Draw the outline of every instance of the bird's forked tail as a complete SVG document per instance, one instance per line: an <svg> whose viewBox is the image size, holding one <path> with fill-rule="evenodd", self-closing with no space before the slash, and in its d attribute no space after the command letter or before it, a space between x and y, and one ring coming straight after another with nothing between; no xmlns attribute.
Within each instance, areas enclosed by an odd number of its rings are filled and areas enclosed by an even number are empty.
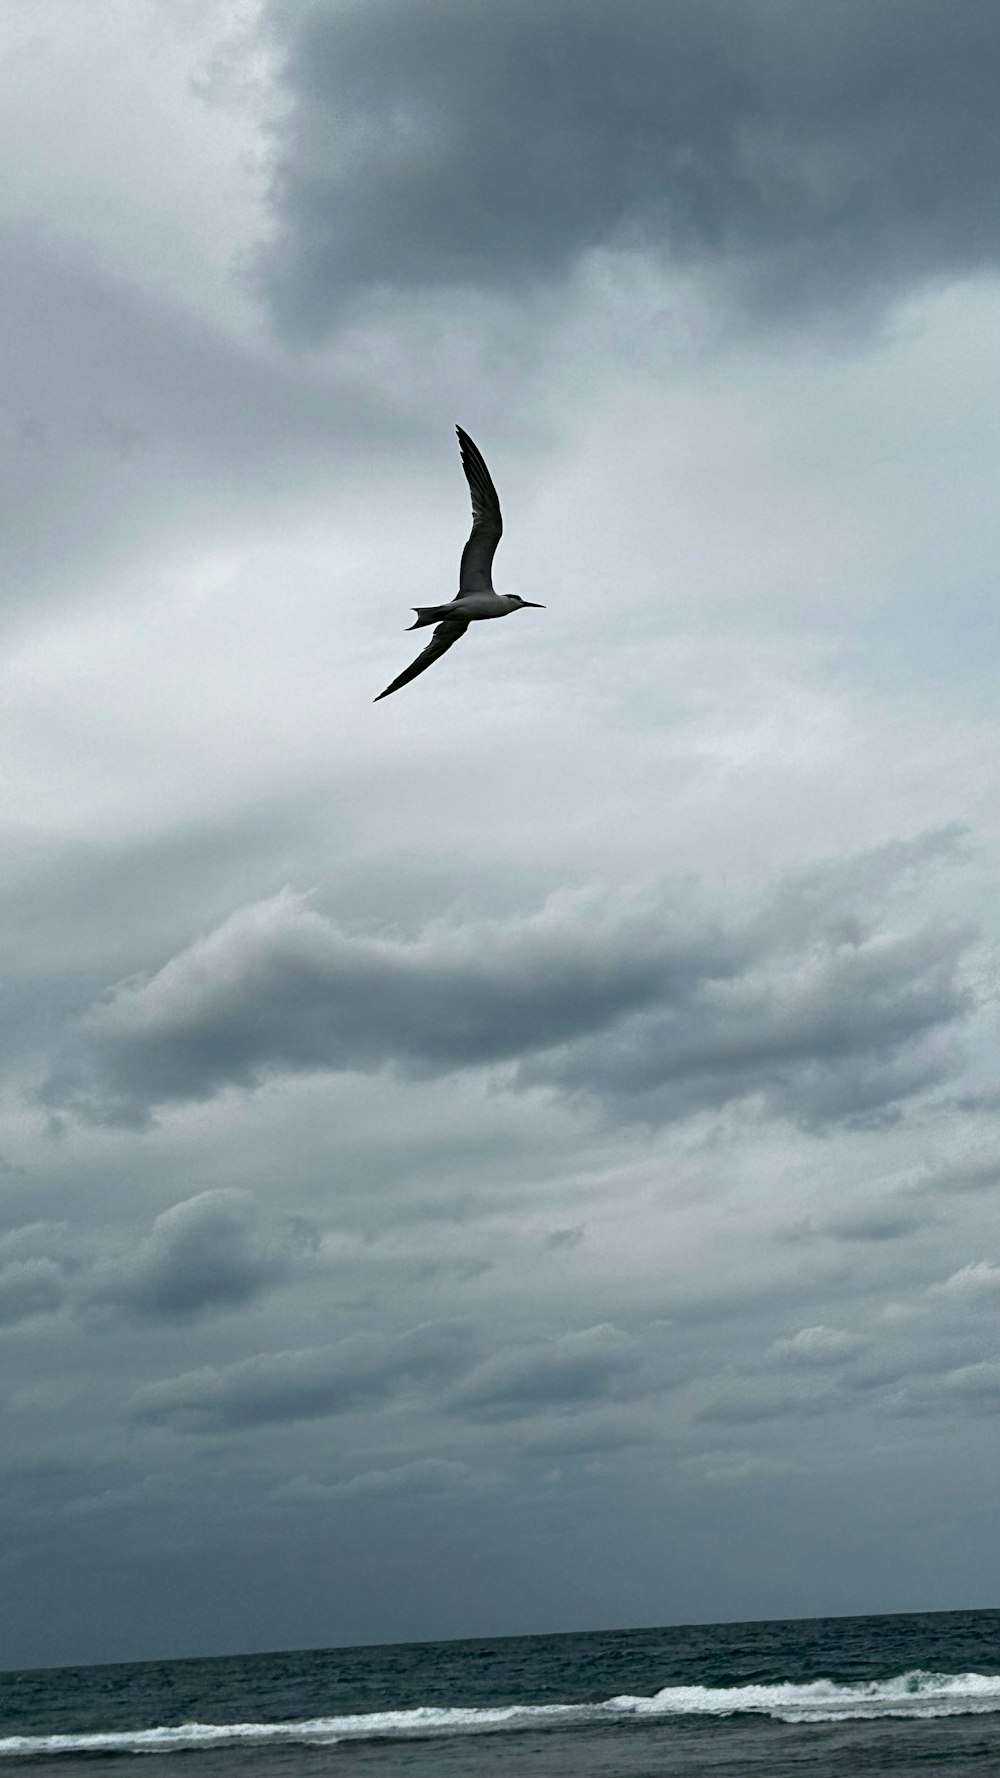
<svg viewBox="0 0 1000 1778"><path fill-rule="evenodd" d="M433 624L440 620L442 614L439 606L427 608L413 608L416 613L416 623L406 628L413 630Z"/></svg>

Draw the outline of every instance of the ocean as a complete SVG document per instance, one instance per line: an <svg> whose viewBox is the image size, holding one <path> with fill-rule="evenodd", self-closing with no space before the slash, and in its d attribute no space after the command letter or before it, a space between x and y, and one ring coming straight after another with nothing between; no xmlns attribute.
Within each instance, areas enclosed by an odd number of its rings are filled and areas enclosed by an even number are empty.
<svg viewBox="0 0 1000 1778"><path fill-rule="evenodd" d="M1000 1774L1000 1610L695 1626L305 1651L0 1673L0 1773L121 1778L312 1778L601 1778L868 1778L970 1778L971 1773Z"/></svg>

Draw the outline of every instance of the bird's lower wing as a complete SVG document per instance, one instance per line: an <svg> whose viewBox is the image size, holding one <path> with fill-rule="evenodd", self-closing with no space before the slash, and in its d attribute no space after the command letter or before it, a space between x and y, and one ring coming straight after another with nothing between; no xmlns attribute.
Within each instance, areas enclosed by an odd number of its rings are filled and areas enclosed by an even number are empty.
<svg viewBox="0 0 1000 1778"><path fill-rule="evenodd" d="M468 620L462 621L446 619L435 627L432 640L407 669L394 679L374 701L379 701L399 689L427 669L461 637L469 626Z"/></svg>

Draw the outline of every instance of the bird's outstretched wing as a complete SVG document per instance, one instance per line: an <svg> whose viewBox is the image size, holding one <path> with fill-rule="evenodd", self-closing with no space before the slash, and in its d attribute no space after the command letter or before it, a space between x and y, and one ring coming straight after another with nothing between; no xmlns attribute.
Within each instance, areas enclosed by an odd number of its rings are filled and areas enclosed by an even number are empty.
<svg viewBox="0 0 1000 1778"><path fill-rule="evenodd" d="M461 637L469 626L468 621L458 618L442 620L434 629L432 640L407 669L397 676L374 701L379 701L399 689L427 669Z"/></svg>
<svg viewBox="0 0 1000 1778"><path fill-rule="evenodd" d="M498 497L485 462L475 443L461 427L456 427L463 467L469 484L472 500L473 526L461 558L459 599L473 593L492 590L491 570L495 551L502 534L502 518Z"/></svg>

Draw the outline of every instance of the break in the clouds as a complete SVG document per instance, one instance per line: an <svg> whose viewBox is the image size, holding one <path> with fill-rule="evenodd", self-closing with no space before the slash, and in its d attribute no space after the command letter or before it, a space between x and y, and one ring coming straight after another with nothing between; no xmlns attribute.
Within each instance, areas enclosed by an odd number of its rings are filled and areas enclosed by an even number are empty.
<svg viewBox="0 0 1000 1778"><path fill-rule="evenodd" d="M266 255L267 278L280 319L295 332L321 333L359 293L449 286L515 293L565 276L588 249L642 247L674 259L711 261L761 313L808 303L831 309L869 296L880 302L909 279L952 275L997 262L1000 232L992 196L1000 171L995 85L1000 23L991 0L880 0L806 6L794 0L624 0L615 6L559 0L470 7L457 0L281 3L269 8L284 59L282 82L288 96L275 179L276 236Z"/></svg>
<svg viewBox="0 0 1000 1778"><path fill-rule="evenodd" d="M998 1192L996 401L1000 323L996 8L982 0L514 0L493 4L228 0L75 10L40 0L0 13L3 461L0 863L0 1661L15 1665L634 1623L976 1605L995 1582ZM530 636L499 624L384 705L409 607L450 597L469 508L450 428L459 421L484 450L505 507L496 585L545 603Z"/></svg>
<svg viewBox="0 0 1000 1778"><path fill-rule="evenodd" d="M439 923L410 941L352 933L288 892L237 914L146 979L123 982L85 1012L69 1038L67 1057L42 1089L45 1104L97 1121L141 1124L160 1106L207 1099L228 1085L251 1086L278 1072L374 1070L390 1062L419 1077L514 1063L514 1086L540 1085L615 1102L620 1112L661 1121L757 1095L773 1110L816 1124L877 1115L945 1076L950 1054L939 1042L975 1005L962 971L974 936L968 929L931 926L900 932L879 921L831 920L814 878L806 885L798 927L769 909L743 923L708 925L672 905L666 889L631 906L592 895L557 896L535 917L466 925Z"/></svg>

